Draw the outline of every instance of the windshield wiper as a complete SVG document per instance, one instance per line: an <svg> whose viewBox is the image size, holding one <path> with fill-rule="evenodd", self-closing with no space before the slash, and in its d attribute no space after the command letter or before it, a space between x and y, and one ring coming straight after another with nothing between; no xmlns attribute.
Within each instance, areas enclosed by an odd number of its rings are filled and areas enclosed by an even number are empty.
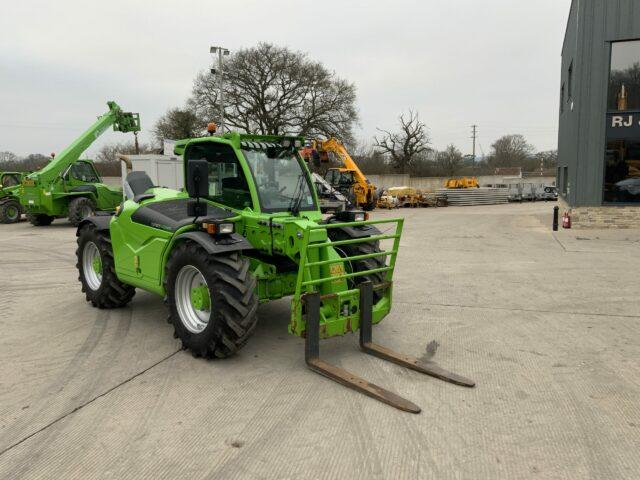
<svg viewBox="0 0 640 480"><path fill-rule="evenodd" d="M288 208L294 216L298 216L300 210L300 206L302 199L304 190L303 186L304 178L304 174L300 174L295 188L294 193Z"/></svg>

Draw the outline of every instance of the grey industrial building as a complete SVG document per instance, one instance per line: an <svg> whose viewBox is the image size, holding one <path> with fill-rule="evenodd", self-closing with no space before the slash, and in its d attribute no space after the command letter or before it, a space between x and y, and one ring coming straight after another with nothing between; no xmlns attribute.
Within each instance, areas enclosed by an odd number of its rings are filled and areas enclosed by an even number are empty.
<svg viewBox="0 0 640 480"><path fill-rule="evenodd" d="M571 212L574 225L581 227L640 227L640 0L573 0L562 49L562 72L561 77L557 184L560 194L561 207Z"/></svg>

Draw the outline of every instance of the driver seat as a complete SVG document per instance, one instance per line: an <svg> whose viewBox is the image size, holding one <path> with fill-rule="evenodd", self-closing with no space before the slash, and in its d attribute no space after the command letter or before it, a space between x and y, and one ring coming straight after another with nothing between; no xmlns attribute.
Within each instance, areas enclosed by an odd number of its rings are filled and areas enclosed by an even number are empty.
<svg viewBox="0 0 640 480"><path fill-rule="evenodd" d="M154 187L153 183L149 176L144 171L135 171L128 174L123 186L125 195L126 198L138 203L146 199L154 198L155 194L145 192Z"/></svg>

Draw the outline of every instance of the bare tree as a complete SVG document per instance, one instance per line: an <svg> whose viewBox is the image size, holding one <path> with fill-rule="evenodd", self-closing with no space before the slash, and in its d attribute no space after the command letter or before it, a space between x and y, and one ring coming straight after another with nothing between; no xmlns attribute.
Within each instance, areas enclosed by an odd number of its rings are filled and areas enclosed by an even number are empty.
<svg viewBox="0 0 640 480"><path fill-rule="evenodd" d="M492 151L488 159L489 166L493 168L502 167L518 166L519 167L524 166L529 162L534 151L534 147L528 143L523 135L506 135L496 140L492 146Z"/></svg>
<svg viewBox="0 0 640 480"><path fill-rule="evenodd" d="M445 175L450 176L457 174L461 167L463 162L463 155L453 144L449 144L445 150L437 153L436 160L438 166Z"/></svg>
<svg viewBox="0 0 640 480"><path fill-rule="evenodd" d="M18 158L16 154L12 152L8 151L0 151L0 163L10 162L14 162L18 160Z"/></svg>
<svg viewBox="0 0 640 480"><path fill-rule="evenodd" d="M122 154L126 155L131 154L135 154L136 152L134 141L122 141L124 142L110 143L103 145L95 156L94 160L98 163L114 163L119 164L119 160L117 159L116 154ZM141 143L139 146L139 153L152 153L156 151L148 144Z"/></svg>
<svg viewBox="0 0 640 480"><path fill-rule="evenodd" d="M224 86L225 124L241 131L262 134L293 134L307 136L335 136L344 141L352 141L352 130L358 119L355 107L356 93L354 85L338 77L320 63L310 60L306 54L267 43L261 43L255 47L240 50L230 56L224 67ZM219 121L218 88L218 73L203 72L196 77L189 105L199 117Z"/></svg>
<svg viewBox="0 0 640 480"><path fill-rule="evenodd" d="M427 133L425 124L420 121L418 113L409 111L408 119L403 113L399 116L400 131L395 133L380 129L378 129L383 135L374 137L375 147L382 153L390 156L394 167L404 173L409 169L416 158L422 153L430 150L429 145L430 141Z"/></svg>
<svg viewBox="0 0 640 480"><path fill-rule="evenodd" d="M168 110L154 125L152 132L158 145L162 146L163 139L177 140L197 137L202 135L206 126L206 122L198 117L191 109L186 109L174 108Z"/></svg>

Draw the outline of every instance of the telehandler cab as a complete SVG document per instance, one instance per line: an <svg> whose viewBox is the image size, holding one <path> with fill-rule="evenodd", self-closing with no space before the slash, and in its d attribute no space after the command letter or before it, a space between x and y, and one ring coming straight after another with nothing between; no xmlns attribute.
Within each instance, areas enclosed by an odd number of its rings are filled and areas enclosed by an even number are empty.
<svg viewBox="0 0 640 480"><path fill-rule="evenodd" d="M392 277L400 242L403 219L368 220L362 211L346 211L324 220L309 172L298 152L303 139L289 136L264 136L229 134L178 141L174 152L184 157L186 192L154 187L145 172L130 172L124 186L126 198L113 216L91 216L78 226L77 269L87 301L97 308L116 308L129 303L138 287L164 297L176 338L197 357L229 357L245 345L256 326L258 304L292 295L289 332L305 339L306 362L311 369L334 380L402 410L418 413L421 409L412 402L319 359L319 340L360 330L360 347L367 353L459 385L470 387L475 383L438 367L391 351L371 341L372 325L381 321L391 310ZM382 241L391 244L386 250L379 248ZM389 227L390 233L378 231L379 226Z"/></svg>

